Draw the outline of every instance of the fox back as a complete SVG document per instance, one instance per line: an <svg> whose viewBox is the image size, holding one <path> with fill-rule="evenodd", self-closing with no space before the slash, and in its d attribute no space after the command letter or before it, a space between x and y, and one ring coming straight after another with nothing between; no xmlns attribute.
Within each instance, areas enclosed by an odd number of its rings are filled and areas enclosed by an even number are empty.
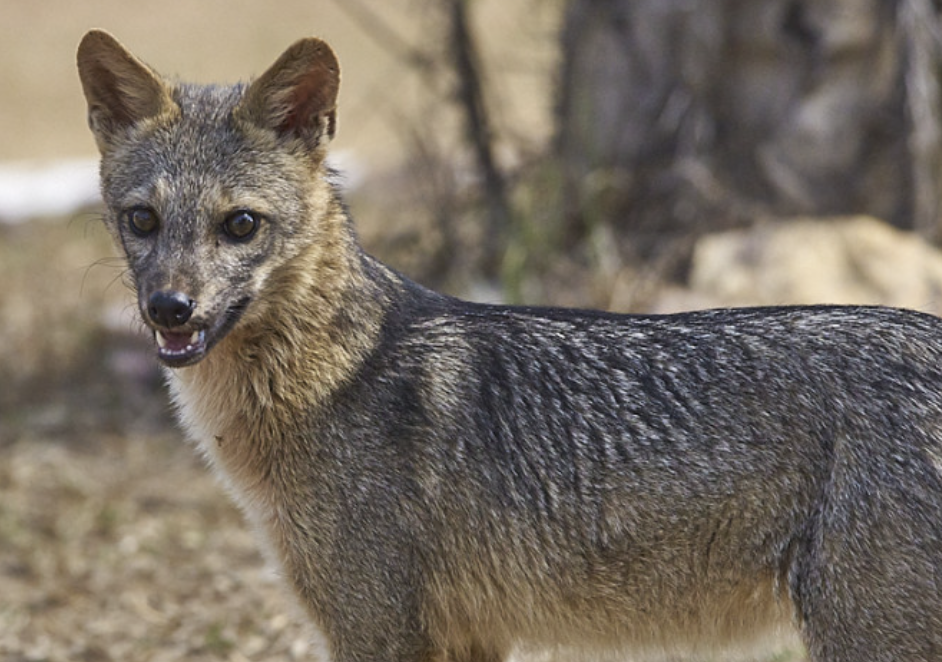
<svg viewBox="0 0 942 662"><path fill-rule="evenodd" d="M217 87L169 83L103 31L84 37L77 56L92 130L99 147L106 224L127 257L143 322L152 332L182 424L231 491L314 625L322 656L335 660L502 660L515 651L550 649L564 655L608 651L675 656L763 646L767 637L797 632L813 661L942 660L942 323L931 315L881 308L802 307L705 311L672 316L630 316L591 311L478 305L428 291L363 252L324 158L335 128L339 67L330 47L315 38L299 41L252 83Z"/></svg>

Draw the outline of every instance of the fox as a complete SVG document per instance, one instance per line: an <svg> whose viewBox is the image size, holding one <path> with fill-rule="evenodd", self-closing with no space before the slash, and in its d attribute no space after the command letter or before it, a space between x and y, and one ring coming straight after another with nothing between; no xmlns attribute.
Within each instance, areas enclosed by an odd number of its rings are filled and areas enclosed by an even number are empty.
<svg viewBox="0 0 942 662"><path fill-rule="evenodd" d="M164 78L104 30L92 30L80 42L76 62L98 151L104 222L128 264L129 279L182 428L232 495L311 626L320 658L335 661L498 661L542 651L562 658L612 655L688 660L766 649L781 637L794 637L812 662L942 661L942 320L925 313L874 306L794 306L719 309L655 315L469 302L426 289L363 249L326 154L337 129L338 60L328 43L314 37L296 41L260 76L234 85L197 85Z"/></svg>

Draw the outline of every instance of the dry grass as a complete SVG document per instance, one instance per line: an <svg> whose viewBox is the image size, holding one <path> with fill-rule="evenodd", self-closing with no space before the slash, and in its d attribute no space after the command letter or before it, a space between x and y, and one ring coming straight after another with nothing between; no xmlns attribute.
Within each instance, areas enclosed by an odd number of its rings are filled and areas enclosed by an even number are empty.
<svg viewBox="0 0 942 662"><path fill-rule="evenodd" d="M3 449L0 481L0 658L9 662L233 660L292 660L305 658L308 643L300 621L286 611L290 604L262 564L250 535L210 477L175 437L106 436L92 444L74 445L27 438Z"/></svg>

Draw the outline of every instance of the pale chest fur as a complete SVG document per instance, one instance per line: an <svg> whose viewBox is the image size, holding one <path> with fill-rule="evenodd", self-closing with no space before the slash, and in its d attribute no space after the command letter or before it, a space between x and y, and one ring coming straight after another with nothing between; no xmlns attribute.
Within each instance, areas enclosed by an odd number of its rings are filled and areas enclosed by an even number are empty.
<svg viewBox="0 0 942 662"><path fill-rule="evenodd" d="M167 370L168 384L180 423L187 435L196 445L254 526L264 528L259 533L268 534L271 524L271 513L275 507L271 493L246 468L257 463L244 457L252 443L251 430L240 423L239 398L225 388L227 375L206 375L207 370L200 368L178 371Z"/></svg>
<svg viewBox="0 0 942 662"><path fill-rule="evenodd" d="M296 605L312 619L311 641L318 651L318 659L330 661L329 646L310 607L300 595L301 587L296 585L296 568L300 559L292 559L290 549L299 549L293 538L297 533L285 513L290 507L277 488L263 478L267 468L260 465L260 456L251 450L259 440L254 438L253 427L245 423L247 409L240 407L241 402L233 375L211 369L212 363L207 361L201 370L167 371L167 382L181 425L208 461L254 529L262 551L274 571L295 589Z"/></svg>
<svg viewBox="0 0 942 662"><path fill-rule="evenodd" d="M273 477L286 474L274 465L282 439L274 437L273 432L284 429L270 405L246 388L236 364L231 369L217 361L207 360L193 368L168 372L168 383L181 425L207 460L256 531L270 560L283 572L292 565L288 550L299 548L292 539L298 533L287 514L293 507L286 494L298 493L297 486L284 484Z"/></svg>

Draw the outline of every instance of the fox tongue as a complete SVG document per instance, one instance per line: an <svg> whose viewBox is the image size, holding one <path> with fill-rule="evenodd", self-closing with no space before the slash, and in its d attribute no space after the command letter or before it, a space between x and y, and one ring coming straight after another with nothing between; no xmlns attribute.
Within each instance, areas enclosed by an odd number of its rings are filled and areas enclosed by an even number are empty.
<svg viewBox="0 0 942 662"><path fill-rule="evenodd" d="M194 345L199 342L199 333L195 332L191 334L189 333L158 331L156 335L157 342L160 349L172 352L181 352Z"/></svg>

